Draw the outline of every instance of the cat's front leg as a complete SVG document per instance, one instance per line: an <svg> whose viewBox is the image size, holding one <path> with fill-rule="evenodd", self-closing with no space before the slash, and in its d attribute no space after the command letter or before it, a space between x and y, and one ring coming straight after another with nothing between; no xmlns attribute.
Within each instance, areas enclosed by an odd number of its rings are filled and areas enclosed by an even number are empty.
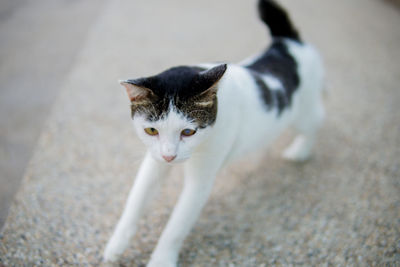
<svg viewBox="0 0 400 267"><path fill-rule="evenodd" d="M152 255L147 267L172 267L176 266L177 261L180 249L184 240L192 228L208 198L212 189L216 174L219 169L220 165L215 162L210 163L210 160L205 157L197 160L189 161L185 166L185 178L183 190L168 222Z"/></svg>
<svg viewBox="0 0 400 267"><path fill-rule="evenodd" d="M161 180L166 174L169 167L165 164L154 160L148 152L139 170L133 186L131 190L122 215L111 238L106 246L103 257L105 261L116 261L127 247L131 238L135 233L137 228L137 224L143 213L146 206L154 194Z"/></svg>

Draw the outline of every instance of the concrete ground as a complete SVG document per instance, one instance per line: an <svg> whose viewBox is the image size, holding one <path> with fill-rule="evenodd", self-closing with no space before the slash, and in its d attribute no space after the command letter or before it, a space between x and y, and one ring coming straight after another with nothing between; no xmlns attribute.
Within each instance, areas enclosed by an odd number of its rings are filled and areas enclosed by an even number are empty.
<svg viewBox="0 0 400 267"><path fill-rule="evenodd" d="M37 142L38 137L44 126L50 110L66 78L74 66L75 59L80 51L93 22L97 17L102 7L102 1L87 0L83 1L58 1L44 0L32 2L21 0L1 0L0 6L0 148L0 229L6 218L8 208L24 174ZM70 18L74 18L73 23Z"/></svg>
<svg viewBox="0 0 400 267"><path fill-rule="evenodd" d="M206 1L124 1L91 2L52 2L9 4L12 14L0 12L0 32L8 32L7 38L1 38L1 109L3 114L11 114L8 120L2 118L1 150L15 153L13 148L2 150L14 133L23 135L14 143L31 144L18 155L26 154L24 159L16 159L17 174L24 176L0 236L0 264L11 266L37 265L44 266L76 265L96 266L101 263L101 253L120 214L144 149L133 133L130 123L128 99L115 80L152 74L174 65L213 61L238 61L264 48L268 40L266 31L256 16L255 3L236 0ZM294 164L280 159L280 152L289 141L292 133L287 133L261 158L262 164L244 162L223 170L218 177L213 193L198 222L185 243L180 256L181 266L285 266L289 265L374 266L400 266L400 123L399 92L400 72L400 15L399 10L388 2L375 0L297 1L282 0L305 39L317 45L325 60L329 94L326 101L328 115L312 160L305 164ZM171 175L120 262L121 266L141 266L145 264L179 193L181 182L179 167ZM49 105L56 99L53 107L31 116L21 116L20 125L10 110L33 103L40 107ZM43 98L53 94L42 106L41 96L21 89L43 90ZM31 121L37 128L17 128ZM40 136L36 144L34 135L40 131ZM11 158L2 152L6 161Z"/></svg>

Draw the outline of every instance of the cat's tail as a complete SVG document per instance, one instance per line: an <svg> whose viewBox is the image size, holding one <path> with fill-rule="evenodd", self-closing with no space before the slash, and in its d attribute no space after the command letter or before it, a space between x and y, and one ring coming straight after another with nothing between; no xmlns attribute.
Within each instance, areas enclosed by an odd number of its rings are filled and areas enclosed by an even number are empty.
<svg viewBox="0 0 400 267"><path fill-rule="evenodd" d="M273 0L259 0L258 7L260 17L262 21L266 23L270 30L272 37L277 38L281 37L288 38L295 40L300 42L301 40L298 32L293 25L286 11L279 5Z"/></svg>

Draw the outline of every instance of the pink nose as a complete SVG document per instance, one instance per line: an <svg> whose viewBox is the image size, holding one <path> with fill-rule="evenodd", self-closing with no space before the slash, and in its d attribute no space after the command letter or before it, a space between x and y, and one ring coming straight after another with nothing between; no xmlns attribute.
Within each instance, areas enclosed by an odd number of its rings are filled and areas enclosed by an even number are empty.
<svg viewBox="0 0 400 267"><path fill-rule="evenodd" d="M162 157L168 162L169 162L173 161L176 157L176 155L172 156L167 156L163 155Z"/></svg>

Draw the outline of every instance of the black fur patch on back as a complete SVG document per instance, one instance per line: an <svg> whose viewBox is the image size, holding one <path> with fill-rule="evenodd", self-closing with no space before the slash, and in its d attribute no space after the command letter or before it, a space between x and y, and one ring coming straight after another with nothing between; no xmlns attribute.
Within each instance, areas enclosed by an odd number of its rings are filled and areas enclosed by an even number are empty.
<svg viewBox="0 0 400 267"><path fill-rule="evenodd" d="M214 123L216 118L217 108L217 103L216 90L211 90L223 75L227 67L225 64L223 64L208 70L198 67L184 66L174 67L154 76L126 81L137 86L148 88L154 94L148 102L143 105L136 105L132 101L132 117L137 113L145 115L149 121L154 121L159 120L168 114L171 104L185 116L197 122L199 128L204 128ZM196 103L209 103L206 105L199 105Z"/></svg>
<svg viewBox="0 0 400 267"><path fill-rule="evenodd" d="M262 93L263 98L266 105L270 106L272 102L272 99L276 99L275 104L278 109L278 114L280 114L283 110L291 105L292 95L298 87L300 82L299 76L297 70L297 63L293 57L289 54L288 48L283 39L276 39L265 53L257 60L249 65L245 66L246 68L250 69L253 76ZM283 84L283 90L270 90L264 82L259 76L264 74L269 74L278 79Z"/></svg>
<svg viewBox="0 0 400 267"><path fill-rule="evenodd" d="M273 96L274 98L273 93L271 90L262 79L261 75L257 72L252 71L251 73L256 83L262 94L263 99L267 107L269 111L273 106L274 101Z"/></svg>

